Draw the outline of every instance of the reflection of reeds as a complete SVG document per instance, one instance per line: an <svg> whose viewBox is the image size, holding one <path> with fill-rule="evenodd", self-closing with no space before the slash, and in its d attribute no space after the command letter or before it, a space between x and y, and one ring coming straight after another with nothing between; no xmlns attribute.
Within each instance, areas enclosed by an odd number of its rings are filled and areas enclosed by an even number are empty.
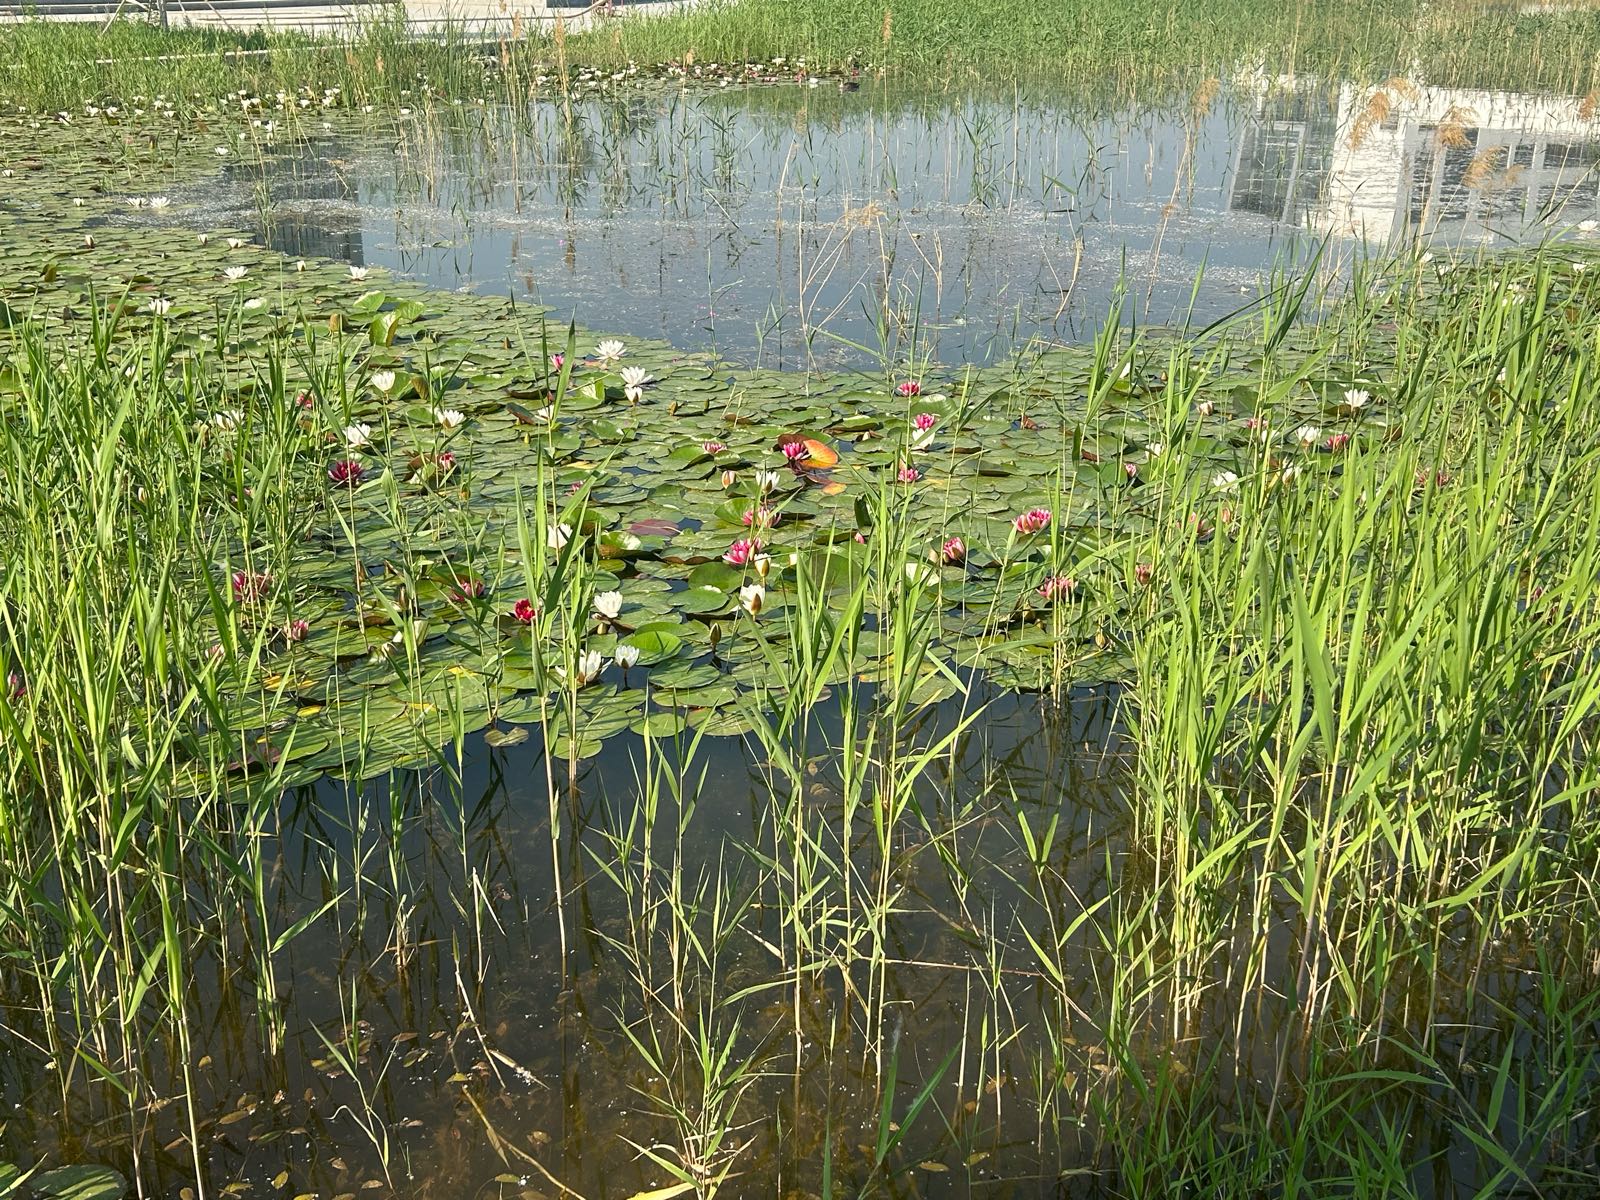
<svg viewBox="0 0 1600 1200"><path fill-rule="evenodd" d="M1476 113L1470 106L1452 104L1447 109L1435 128L1435 142L1438 147L1445 150L1470 148L1474 142L1468 132L1476 125Z"/></svg>

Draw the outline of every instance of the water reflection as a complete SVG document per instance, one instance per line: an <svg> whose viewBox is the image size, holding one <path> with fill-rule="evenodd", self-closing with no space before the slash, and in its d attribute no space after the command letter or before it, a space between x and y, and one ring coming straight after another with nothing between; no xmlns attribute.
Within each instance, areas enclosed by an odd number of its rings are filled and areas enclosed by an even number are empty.
<svg viewBox="0 0 1600 1200"><path fill-rule="evenodd" d="M337 130L308 154L271 159L265 180L240 167L223 188L196 196L208 221L251 223L283 250L368 261L443 287L520 294L590 326L784 367L919 357L980 362L1006 358L1033 338L1074 340L1125 290L1127 319L1159 323L1213 319L1249 302L1272 267L1304 263L1331 236L1330 277L1367 243L1387 243L1419 232L1450 248L1536 237L1597 213L1595 115L1580 99L1432 89L1395 81L1376 89L1259 77L1244 78L1173 103L1106 110L1044 95L931 95L879 82L855 92L782 88L719 92L650 92L559 106L417 115L394 128Z"/></svg>

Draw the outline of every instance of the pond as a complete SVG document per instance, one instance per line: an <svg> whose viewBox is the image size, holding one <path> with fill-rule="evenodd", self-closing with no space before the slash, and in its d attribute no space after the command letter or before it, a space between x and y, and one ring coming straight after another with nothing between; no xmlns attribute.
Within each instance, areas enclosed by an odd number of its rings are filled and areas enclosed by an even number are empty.
<svg viewBox="0 0 1600 1200"><path fill-rule="evenodd" d="M604 313L611 329L783 370L907 360L981 364L1008 360L1034 340L1078 342L1090 334L1121 293L1127 322L1204 325L1255 302L1280 274L1317 262L1333 291L1362 257L1414 238L1452 253L1552 236L1600 215L1600 133L1581 99L1398 85L1390 105L1354 85L1248 75L1174 101L1091 103L1024 88L950 92L885 81L711 90L652 89L529 108L414 115L397 125L334 130L303 153L253 160L191 194L205 223L250 228L283 251L380 266L439 287L529 298L565 316Z"/></svg>
<svg viewBox="0 0 1600 1200"><path fill-rule="evenodd" d="M811 86L581 88L518 111L444 102L396 114L200 118L179 133L9 120L0 215L0 537L0 727L12 748L0 784L0 1195L37 1163L18 1197L673 1197L1371 1195L1587 1194L1600 1180L1600 983L1593 954L1600 833L1588 747L1600 733L1600 474L1594 442L1600 133L1585 99L1244 75L1153 104L831 77Z"/></svg>

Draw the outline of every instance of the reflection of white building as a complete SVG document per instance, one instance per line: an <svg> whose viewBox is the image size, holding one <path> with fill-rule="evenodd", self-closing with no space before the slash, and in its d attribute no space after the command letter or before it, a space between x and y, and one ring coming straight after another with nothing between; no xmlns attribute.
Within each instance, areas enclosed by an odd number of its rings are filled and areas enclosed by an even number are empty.
<svg viewBox="0 0 1600 1200"><path fill-rule="evenodd" d="M1345 84L1339 90L1336 127L1323 204L1310 223L1323 232L1382 241L1418 232L1451 242L1513 237L1540 223L1569 224L1595 215L1600 205L1600 124L1579 99L1494 92L1391 86L1379 93Z"/></svg>

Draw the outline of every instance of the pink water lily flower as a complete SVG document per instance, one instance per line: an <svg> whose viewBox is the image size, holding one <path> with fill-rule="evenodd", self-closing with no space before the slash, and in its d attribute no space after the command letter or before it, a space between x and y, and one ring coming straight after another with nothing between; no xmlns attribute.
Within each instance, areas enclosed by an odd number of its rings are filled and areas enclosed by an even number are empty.
<svg viewBox="0 0 1600 1200"><path fill-rule="evenodd" d="M1351 439L1351 435L1347 433L1336 433L1329 436L1323 445L1329 452L1336 453L1344 450L1348 445Z"/></svg>
<svg viewBox="0 0 1600 1200"><path fill-rule="evenodd" d="M727 449L726 444L720 441L714 440L709 440L701 443L701 449L706 453L712 455L720 454Z"/></svg>
<svg viewBox="0 0 1600 1200"><path fill-rule="evenodd" d="M803 439L794 438L785 440L779 444L778 448L793 467L808 456L809 451Z"/></svg>
<svg viewBox="0 0 1600 1200"><path fill-rule="evenodd" d="M1036 591L1045 601L1053 603L1061 599L1071 597L1077 586L1077 581L1073 577L1062 575L1054 575L1049 578Z"/></svg>
<svg viewBox="0 0 1600 1200"><path fill-rule="evenodd" d="M366 469L355 459L343 459L334 462L328 471L329 480L335 486L354 488L362 481Z"/></svg>
<svg viewBox="0 0 1600 1200"><path fill-rule="evenodd" d="M769 529L777 525L780 519L779 512L765 505L760 505L752 509L746 509L742 516L742 522L745 526L763 529Z"/></svg>
<svg viewBox="0 0 1600 1200"><path fill-rule="evenodd" d="M942 543L940 554L942 562L947 565L957 565L965 561L967 549L963 539L958 536L953 536Z"/></svg>
<svg viewBox="0 0 1600 1200"><path fill-rule="evenodd" d="M1141 586L1149 586L1154 578L1154 565L1148 562L1140 562L1135 565L1134 572L1135 581Z"/></svg>
<svg viewBox="0 0 1600 1200"><path fill-rule="evenodd" d="M287 623L284 630L284 635L289 642L301 642L306 638L309 628L308 620L301 618L294 618Z"/></svg>
<svg viewBox="0 0 1600 1200"><path fill-rule="evenodd" d="M922 472L909 464L904 464L899 468L897 477L900 483L905 484L915 483L922 478Z"/></svg>
<svg viewBox="0 0 1600 1200"><path fill-rule="evenodd" d="M742 566L750 562L755 555L762 549L762 543L757 539L738 539L731 544L723 557L726 562L735 566Z"/></svg>
<svg viewBox="0 0 1600 1200"><path fill-rule="evenodd" d="M549 361L552 372L559 372L563 369L565 362L564 354L560 353L556 353L549 356Z"/></svg>
<svg viewBox="0 0 1600 1200"><path fill-rule="evenodd" d="M922 391L921 381L909 379L901 382L895 387L896 394L902 397L916 397L921 395Z"/></svg>
<svg viewBox="0 0 1600 1200"><path fill-rule="evenodd" d="M527 598L522 598L517 601L513 607L510 614L515 620L525 625L530 625L540 616L540 609Z"/></svg>
<svg viewBox="0 0 1600 1200"><path fill-rule="evenodd" d="M265 597L271 587L272 580L270 574L263 572L249 572L241 570L233 572L230 582L233 597L236 602L243 604L255 604Z"/></svg>
<svg viewBox="0 0 1600 1200"><path fill-rule="evenodd" d="M939 422L936 414L929 412L922 412L915 415L913 419L913 427L920 432L928 432Z"/></svg>
<svg viewBox="0 0 1600 1200"><path fill-rule="evenodd" d="M1041 508L1033 508L1017 516L1013 522L1014 530L1020 535L1032 535L1044 529L1051 522L1052 514L1049 509Z"/></svg>

